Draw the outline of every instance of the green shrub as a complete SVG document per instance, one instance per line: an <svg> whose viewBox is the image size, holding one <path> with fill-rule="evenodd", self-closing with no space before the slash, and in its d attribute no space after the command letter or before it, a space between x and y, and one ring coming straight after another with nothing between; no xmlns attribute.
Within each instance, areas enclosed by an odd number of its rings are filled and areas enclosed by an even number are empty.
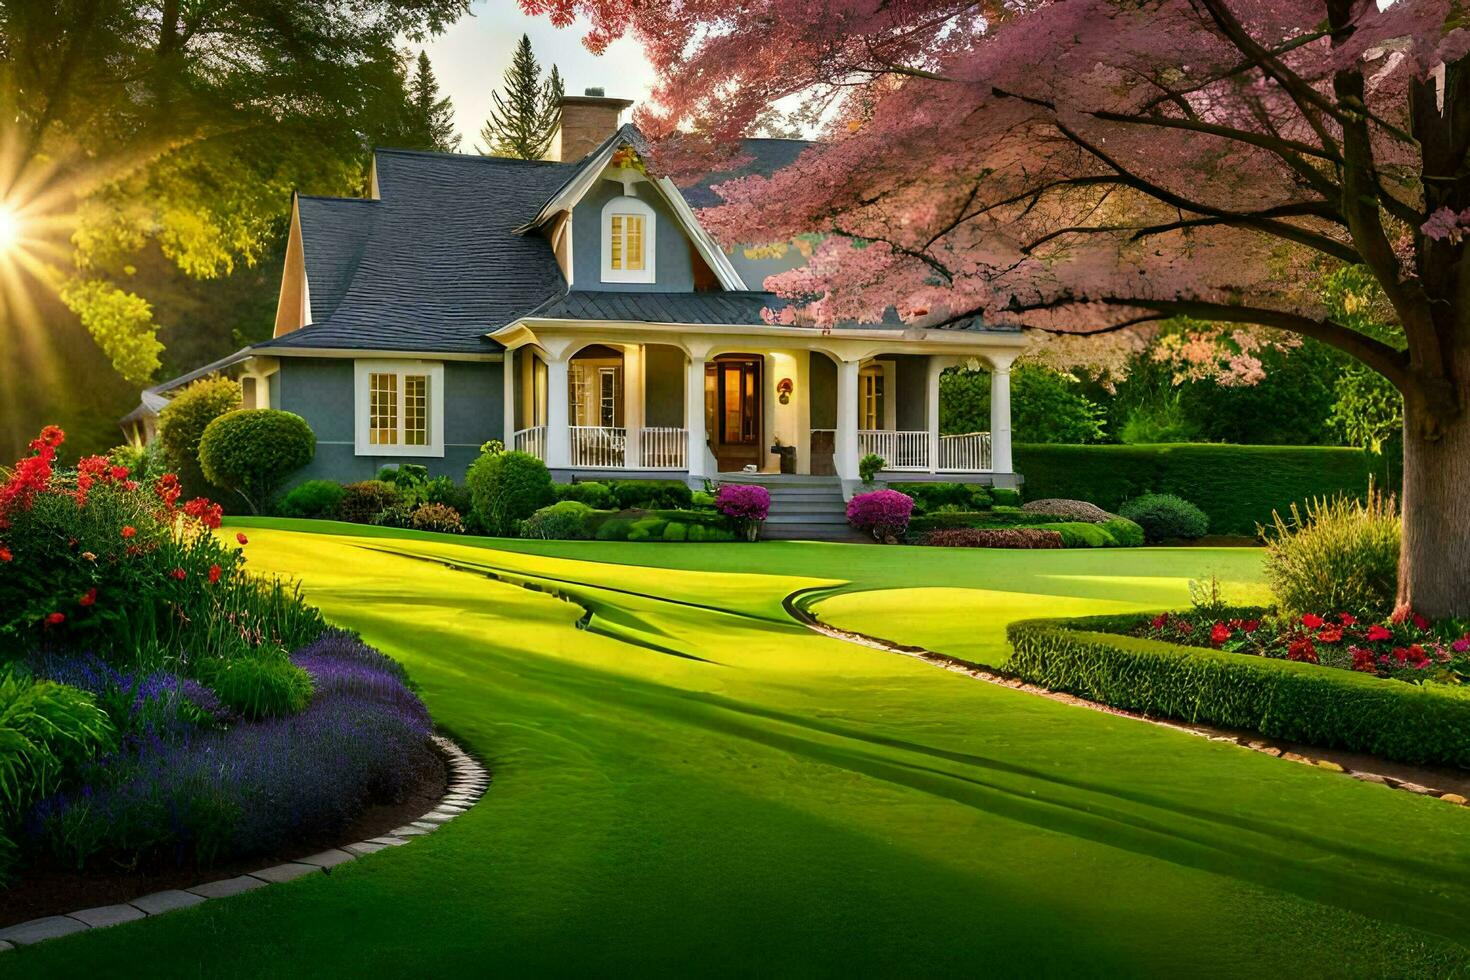
<svg viewBox="0 0 1470 980"><path fill-rule="evenodd" d="M242 657L215 661L203 666L200 671L202 679L213 689L223 703L244 716L251 719L300 713L310 701L314 688L310 675L283 655L267 656Z"/></svg>
<svg viewBox="0 0 1470 980"><path fill-rule="evenodd" d="M424 465L405 463L382 466L375 478L380 481L392 483L400 489L412 491L426 486L430 480L428 468Z"/></svg>
<svg viewBox="0 0 1470 980"><path fill-rule="evenodd" d="M131 478L141 483L151 485L170 470L170 461L161 439L155 439L142 447L127 445L118 446L109 451L108 456L111 463L127 467Z"/></svg>
<svg viewBox="0 0 1470 980"><path fill-rule="evenodd" d="M443 505L453 509L462 517L472 510L472 500L468 488L456 483L446 475L430 479L422 489L423 503Z"/></svg>
<svg viewBox="0 0 1470 980"><path fill-rule="evenodd" d="M1149 716L1255 731L1272 738L1368 753L1401 762L1470 767L1470 693L1461 688L1434 684L1416 685L1313 664L1230 653L1096 631L1125 628L1137 620L1137 615L1060 621L1030 621L1011 624L1007 631L1014 650L1004 667L1027 681Z"/></svg>
<svg viewBox="0 0 1470 980"><path fill-rule="evenodd" d="M671 521L665 525L662 537L664 541L684 541L688 539L688 533L691 526L675 521Z"/></svg>
<svg viewBox="0 0 1470 980"><path fill-rule="evenodd" d="M587 539L592 537L591 522L594 510L586 504L576 500L564 500L533 512L521 525L521 537L561 540Z"/></svg>
<svg viewBox="0 0 1470 980"><path fill-rule="evenodd" d="M871 484L878 472L882 470L885 464L885 460L881 455L874 453L868 453L859 459L858 468L859 476L863 483Z"/></svg>
<svg viewBox="0 0 1470 980"><path fill-rule="evenodd" d="M713 509L715 505L715 494L701 490L699 491L693 491L691 497L691 505L697 509Z"/></svg>
<svg viewBox="0 0 1470 980"><path fill-rule="evenodd" d="M1043 524L1033 525L1035 529L1056 531L1062 538L1064 547L1071 548L1114 547L1118 542L1101 525L1084 522L1055 522Z"/></svg>
<svg viewBox="0 0 1470 980"><path fill-rule="evenodd" d="M689 487L682 482L669 480L618 480L609 484L616 507L621 510L634 509L650 510L688 508L692 502L692 493Z"/></svg>
<svg viewBox="0 0 1470 980"><path fill-rule="evenodd" d="M1293 503L1289 521L1274 513L1272 527L1262 530L1267 538L1266 574L1278 602L1286 612L1347 612L1363 617L1380 617L1395 607L1401 527L1395 498L1372 489L1364 502L1344 497L1307 502L1304 515Z"/></svg>
<svg viewBox="0 0 1470 980"><path fill-rule="evenodd" d="M283 517L334 519L347 492L341 484L330 480L310 480L296 486L286 494L279 508Z"/></svg>
<svg viewBox="0 0 1470 980"><path fill-rule="evenodd" d="M667 519L651 515L633 521L628 531L627 541L661 540L664 530L668 523Z"/></svg>
<svg viewBox="0 0 1470 980"><path fill-rule="evenodd" d="M70 686L33 678L25 671L11 666L0 668L0 817L0 828L14 820L26 806L54 791L68 770L77 763L114 747L117 729L97 704L93 695Z"/></svg>
<svg viewBox="0 0 1470 980"><path fill-rule="evenodd" d="M1145 494L1124 503L1119 511L1120 515L1135 522L1143 529L1146 539L1151 542L1158 542L1174 539L1192 539L1200 537L1206 533L1209 526L1207 517L1202 510L1186 500L1171 494Z"/></svg>
<svg viewBox="0 0 1470 980"><path fill-rule="evenodd" d="M315 453L316 439L309 425L297 414L270 409L254 409L232 412L209 423L198 446L200 463L206 479L235 491L246 500L253 513L259 513L268 506L275 491L288 476L311 461Z"/></svg>
<svg viewBox="0 0 1470 980"><path fill-rule="evenodd" d="M391 483L373 480L349 484L343 487L343 496L338 506L338 518L344 521L365 524L372 523L378 515L398 502L399 496L397 488Z"/></svg>
<svg viewBox="0 0 1470 980"><path fill-rule="evenodd" d="M994 506L1020 507L1022 503L1022 496L1019 490L1012 488L993 487L989 490Z"/></svg>
<svg viewBox="0 0 1470 980"><path fill-rule="evenodd" d="M1027 497L1086 499L1115 514L1125 500L1150 492L1173 493L1193 502L1206 513L1213 534L1252 535L1260 525L1270 525L1273 511L1287 513L1292 503L1301 503L1317 497L1362 496L1374 469L1375 457L1354 448L1176 444L1137 446L1017 445L1014 468L1025 476Z"/></svg>
<svg viewBox="0 0 1470 980"><path fill-rule="evenodd" d="M241 407L242 395L240 385L231 379L216 375L197 380L180 390L160 412L158 420L158 441L162 443L168 466L180 479L185 499L196 496L217 496L217 489L204 477L199 458L200 443L209 424L216 419Z"/></svg>
<svg viewBox="0 0 1470 980"><path fill-rule="evenodd" d="M594 510L604 510L613 509L616 505L613 493L606 484L594 481L584 481L568 484L556 485L557 499L582 502Z"/></svg>
<svg viewBox="0 0 1470 980"><path fill-rule="evenodd" d="M594 537L598 540L627 540L633 524L633 519L620 517L606 520L599 524Z"/></svg>
<svg viewBox="0 0 1470 980"><path fill-rule="evenodd" d="M448 505L430 503L421 506L413 511L409 525L415 529L434 532L459 534L464 532L464 524L458 511Z"/></svg>
<svg viewBox="0 0 1470 980"><path fill-rule="evenodd" d="M483 455L472 464L467 475L475 520L489 535L514 536L520 523L541 508L554 502L555 494L549 470L541 459L523 452L512 451Z"/></svg>
<svg viewBox="0 0 1470 980"><path fill-rule="evenodd" d="M1146 540L1146 536L1141 526L1131 520L1121 517L1115 517L1103 522L1100 526L1108 532L1119 546L1130 547L1142 546Z"/></svg>
<svg viewBox="0 0 1470 980"><path fill-rule="evenodd" d="M942 511L911 519L909 526L909 534L916 535L935 530L966 528L998 529L1023 526L1049 525L1057 522L1054 517L1044 514L1027 513L1014 508L1009 511L1002 510L980 511Z"/></svg>

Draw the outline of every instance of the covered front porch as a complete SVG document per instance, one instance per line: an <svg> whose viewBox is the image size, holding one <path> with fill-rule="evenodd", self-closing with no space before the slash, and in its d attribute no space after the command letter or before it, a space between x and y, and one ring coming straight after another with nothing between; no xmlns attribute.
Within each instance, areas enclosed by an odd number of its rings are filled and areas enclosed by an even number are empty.
<svg viewBox="0 0 1470 980"><path fill-rule="evenodd" d="M884 472L910 479L954 479L1015 486L1010 447L1009 369L1025 340L1011 331L923 331L919 337L899 330L822 331L792 327L730 328L526 320L495 335L505 346L505 445L543 458L558 477L675 476L697 481L732 473L781 474L836 478L849 490L859 482L859 460L870 452L884 458ZM951 367L991 373L991 417L988 431L940 433L940 376Z"/></svg>

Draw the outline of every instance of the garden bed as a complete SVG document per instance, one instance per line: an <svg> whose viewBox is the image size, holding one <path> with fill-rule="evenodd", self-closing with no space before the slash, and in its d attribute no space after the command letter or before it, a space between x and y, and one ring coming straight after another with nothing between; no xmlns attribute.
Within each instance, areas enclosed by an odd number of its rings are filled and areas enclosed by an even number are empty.
<svg viewBox="0 0 1470 980"><path fill-rule="evenodd" d="M1034 620L1010 624L1007 632L1014 651L1004 668L1023 680L1125 710L1150 716L1253 732L1292 743L1344 749L1406 764L1470 768L1470 691L1450 684L1416 684L1357 670L1217 648L1225 642L1190 645L1133 633L1159 619L1129 615L1063 620ZM1235 610L1219 618L1240 623L1231 633L1253 635L1249 610Z"/></svg>

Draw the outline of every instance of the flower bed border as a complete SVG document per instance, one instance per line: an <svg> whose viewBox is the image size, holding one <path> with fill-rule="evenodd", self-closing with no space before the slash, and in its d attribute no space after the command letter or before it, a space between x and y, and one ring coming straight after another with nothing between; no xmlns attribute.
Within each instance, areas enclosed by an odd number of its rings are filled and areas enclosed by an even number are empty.
<svg viewBox="0 0 1470 980"><path fill-rule="evenodd" d="M0 951L81 932L147 918L221 898L321 872L383 849L407 844L414 838L432 833L472 807L482 797L490 782L487 769L451 740L438 734L431 738L451 769L447 789L437 806L419 818L378 837L348 843L318 853L221 880L205 882L182 889L171 889L140 896L130 901L33 919L0 929Z"/></svg>
<svg viewBox="0 0 1470 980"><path fill-rule="evenodd" d="M822 623L806 603L832 593L825 586L789 594L783 603L789 614L816 633L847 642L913 658L948 671L962 674L976 680L1065 704L1133 720L1241 748L1393 789L1441 800L1455 806L1470 807L1470 799L1459 793L1369 770L1351 767L1329 758L1310 756L1256 734L1234 732L1208 724L1172 720L1112 706L1033 683L1016 674L984 666L917 646L904 644ZM1011 625L1032 624L1051 621L1030 620Z"/></svg>

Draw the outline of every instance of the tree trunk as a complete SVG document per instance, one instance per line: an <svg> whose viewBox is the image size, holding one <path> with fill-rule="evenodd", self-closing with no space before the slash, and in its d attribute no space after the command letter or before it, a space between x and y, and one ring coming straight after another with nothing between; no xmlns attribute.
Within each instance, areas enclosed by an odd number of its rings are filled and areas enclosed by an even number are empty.
<svg viewBox="0 0 1470 980"><path fill-rule="evenodd" d="M1403 526L1398 591L1398 604L1429 617L1470 616L1470 411L1439 420L1434 439L1426 438L1422 406L1415 407L1413 398L1405 400L1403 492L1402 497ZM1470 404L1465 391L1461 391L1461 404Z"/></svg>

